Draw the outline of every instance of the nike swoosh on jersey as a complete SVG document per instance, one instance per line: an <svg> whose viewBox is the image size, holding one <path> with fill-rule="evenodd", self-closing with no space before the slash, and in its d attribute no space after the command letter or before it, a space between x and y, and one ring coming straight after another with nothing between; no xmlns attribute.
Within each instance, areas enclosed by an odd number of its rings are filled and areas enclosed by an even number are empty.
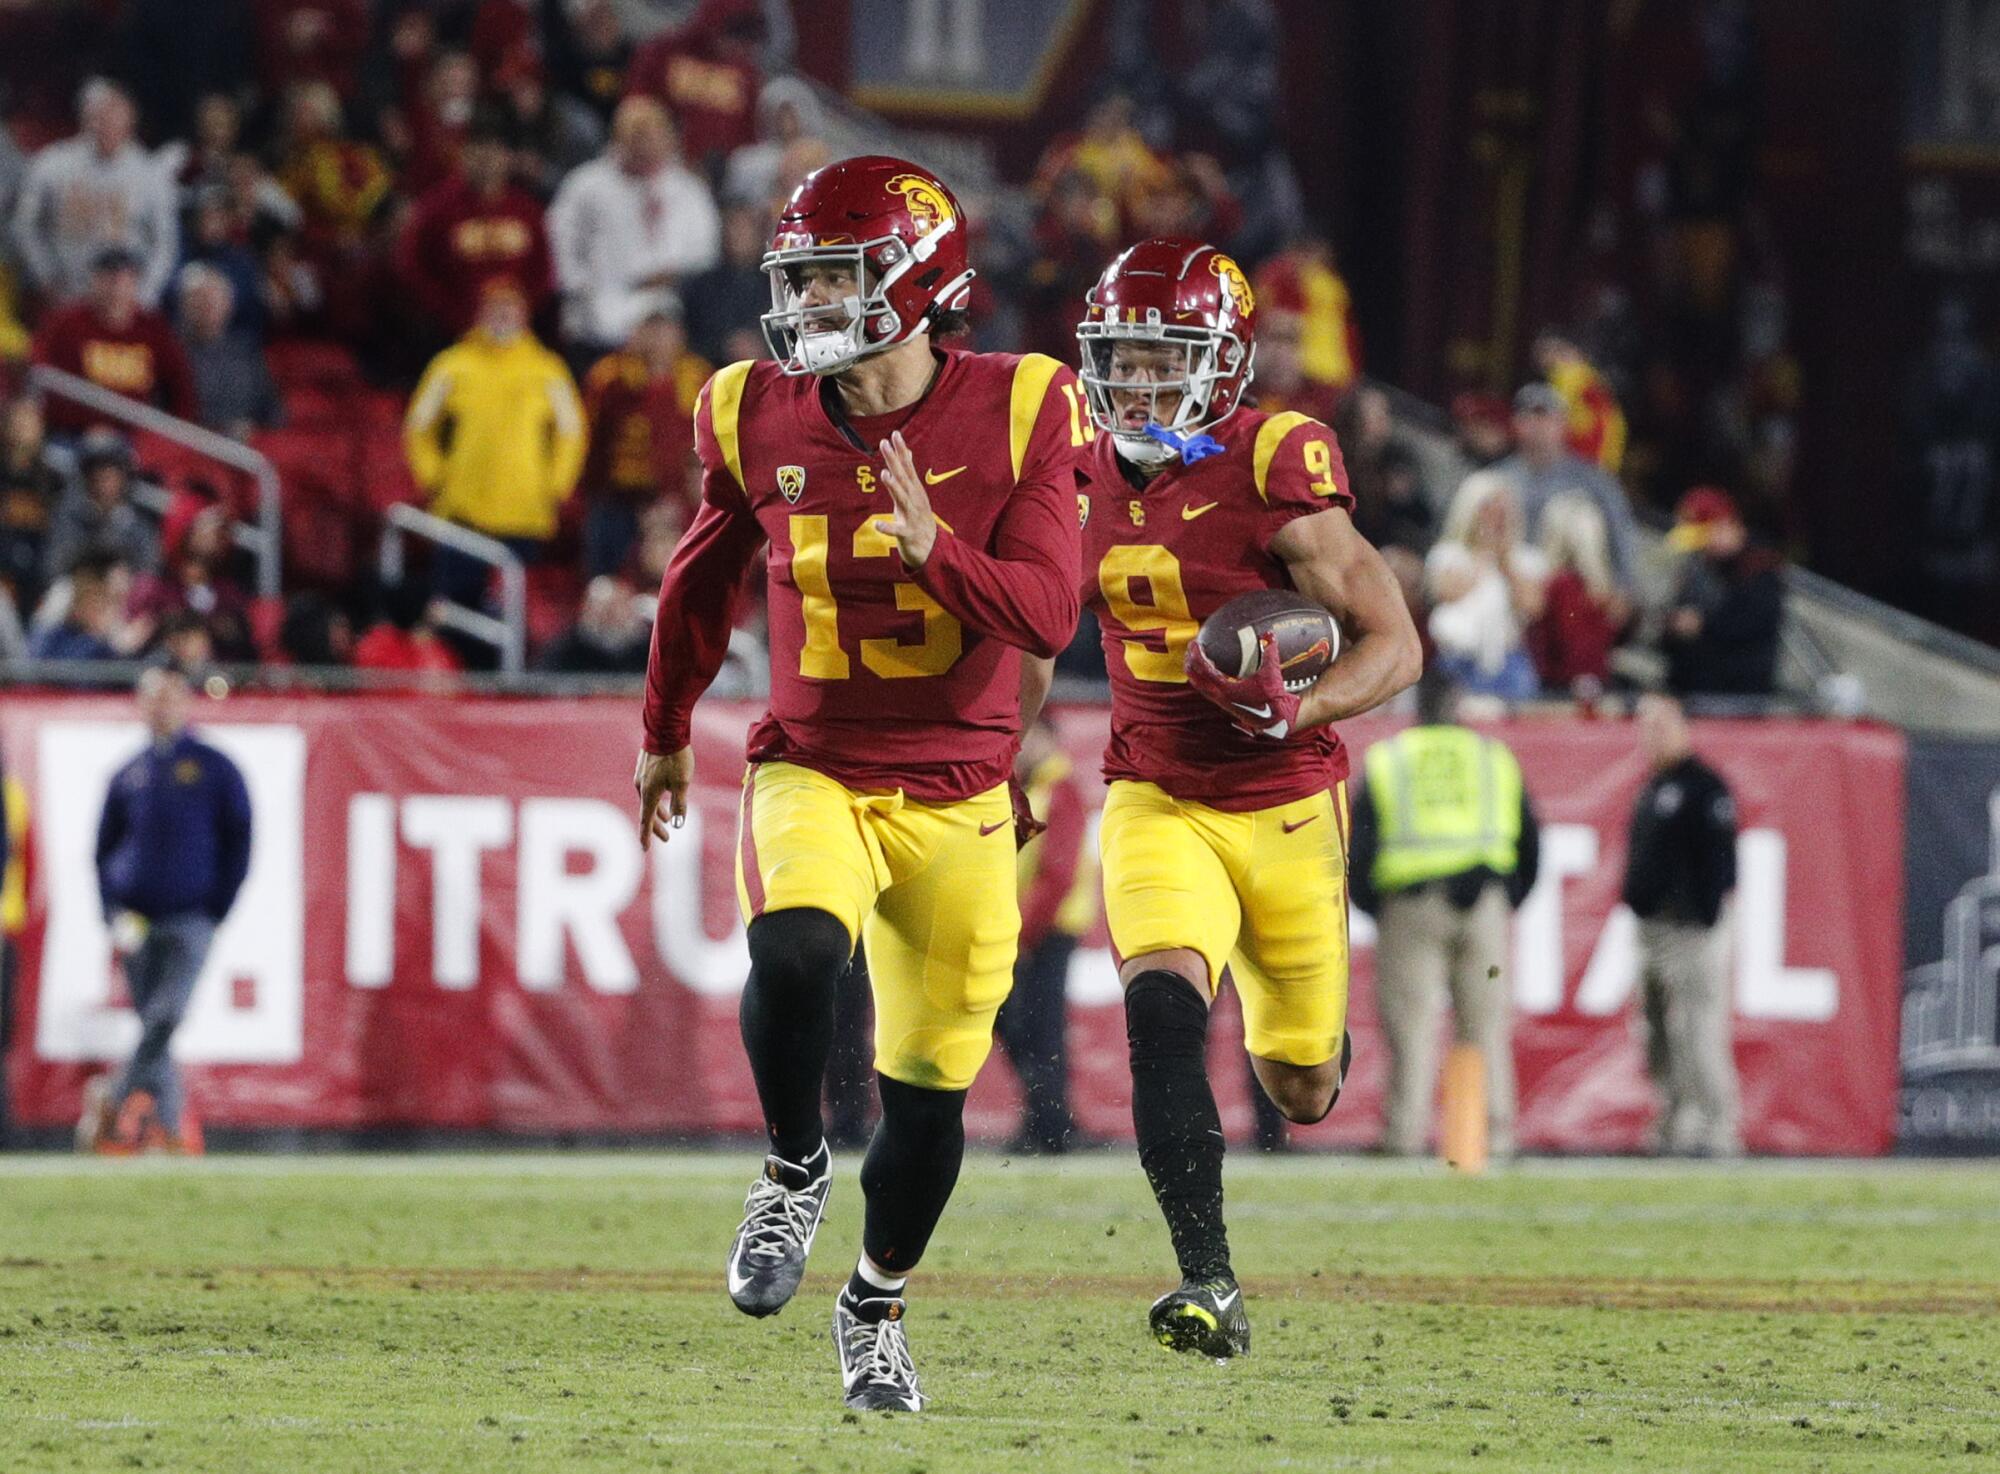
<svg viewBox="0 0 2000 1474"><path fill-rule="evenodd" d="M1284 822L1281 827L1284 833L1288 834L1294 832L1317 819L1320 815L1314 814L1294 822Z"/></svg>
<svg viewBox="0 0 2000 1474"><path fill-rule="evenodd" d="M993 824L980 826L979 833L982 838L995 832L1011 821L1004 819Z"/></svg>
<svg viewBox="0 0 2000 1474"><path fill-rule="evenodd" d="M1184 521L1192 521L1217 507L1219 502L1212 502L1199 507L1182 506L1181 516Z"/></svg>
<svg viewBox="0 0 2000 1474"><path fill-rule="evenodd" d="M949 471L939 472L931 470L926 470L924 477L926 485L936 485L967 470L966 466L962 465Z"/></svg>

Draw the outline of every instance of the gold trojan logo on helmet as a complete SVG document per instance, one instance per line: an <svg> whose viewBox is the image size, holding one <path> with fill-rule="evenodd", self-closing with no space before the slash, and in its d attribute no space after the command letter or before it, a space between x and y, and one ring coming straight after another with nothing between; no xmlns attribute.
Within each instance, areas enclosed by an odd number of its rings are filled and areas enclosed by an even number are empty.
<svg viewBox="0 0 2000 1474"><path fill-rule="evenodd" d="M1211 258L1210 270L1219 279L1225 299L1241 314L1255 311L1255 297L1245 273L1231 257L1218 253Z"/></svg>
<svg viewBox="0 0 2000 1474"><path fill-rule="evenodd" d="M952 221L954 214L952 203L940 185L932 179L917 173L905 173L888 181L887 188L892 192L903 196L917 233L927 235Z"/></svg>

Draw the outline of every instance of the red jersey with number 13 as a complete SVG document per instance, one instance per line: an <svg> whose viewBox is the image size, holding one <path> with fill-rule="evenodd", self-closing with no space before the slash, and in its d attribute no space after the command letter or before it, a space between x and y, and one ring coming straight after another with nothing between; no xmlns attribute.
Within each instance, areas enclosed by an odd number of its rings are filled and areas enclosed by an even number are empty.
<svg viewBox="0 0 2000 1474"><path fill-rule="evenodd" d="M1189 465L1174 462L1141 487L1127 471L1109 435L1100 435L1089 457L1089 484L1078 493L1084 528L1084 601L1099 618L1112 694L1112 733L1104 764L1104 777L1152 782L1174 797L1233 812L1270 807L1328 789L1348 773L1347 753L1331 727L1280 743L1248 735L1188 683L1182 662L1201 622L1228 601L1247 592L1291 587L1284 563L1269 545L1278 531L1297 517L1354 505L1337 440L1329 427L1304 415L1241 409L1209 432L1225 449Z"/></svg>
<svg viewBox="0 0 2000 1474"><path fill-rule="evenodd" d="M691 706L719 668L726 645L730 597L757 548L767 543L771 706L749 735L749 758L793 761L859 790L901 790L916 801L945 802L972 796L1007 780L1019 729L1020 649L1051 656L1067 644L1077 621L1076 449L1090 433L1076 376L1053 358L939 351L936 377L926 396L908 411L846 422L860 449L827 406L836 389L813 378L785 376L772 362L740 363L718 372L703 391L694 416L697 446L704 468L702 506L664 577L644 714L647 749L667 753L687 744ZM922 569L906 569L895 540L872 525L894 515L877 446L894 429L906 438L941 530Z"/></svg>

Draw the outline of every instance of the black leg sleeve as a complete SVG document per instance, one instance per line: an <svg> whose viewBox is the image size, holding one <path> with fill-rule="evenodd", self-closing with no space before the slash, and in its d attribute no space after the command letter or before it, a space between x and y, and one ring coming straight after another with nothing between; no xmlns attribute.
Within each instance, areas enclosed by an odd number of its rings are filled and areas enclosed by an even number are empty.
<svg viewBox="0 0 2000 1474"><path fill-rule="evenodd" d="M843 922L829 913L808 907L771 912L752 921L747 933L752 967L741 999L740 1026L774 1153L789 1162L802 1162L816 1152L824 1138L819 1104L832 1040L836 988L849 963L851 944Z"/></svg>
<svg viewBox="0 0 2000 1474"><path fill-rule="evenodd" d="M1049 936L1017 966L1015 987L1002 1011L1018 1006L1019 1042L1009 1052L1022 1083L1025 1100L1023 1134L1046 1150L1062 1150L1073 1130L1068 1097L1065 988L1069 962L1075 946L1074 938L1058 933Z"/></svg>
<svg viewBox="0 0 2000 1474"><path fill-rule="evenodd" d="M832 1042L825 1089L829 1141L839 1149L866 1145L874 1107L872 1055L872 1009L871 988L864 950L857 950L850 966L837 987Z"/></svg>
<svg viewBox="0 0 2000 1474"><path fill-rule="evenodd" d="M962 1116L966 1092L923 1089L878 1075L882 1116L860 1172L866 1203L862 1247L878 1267L901 1276L917 1265L954 1189L962 1163L965 1140Z"/></svg>
<svg viewBox="0 0 2000 1474"><path fill-rule="evenodd" d="M1187 1278L1204 1279L1231 1273L1223 1207L1223 1135L1204 1059L1209 1010L1187 980L1172 972L1157 970L1140 974L1125 991L1132 1080L1132 1109L1141 1162L1168 1225L1181 1271Z"/></svg>

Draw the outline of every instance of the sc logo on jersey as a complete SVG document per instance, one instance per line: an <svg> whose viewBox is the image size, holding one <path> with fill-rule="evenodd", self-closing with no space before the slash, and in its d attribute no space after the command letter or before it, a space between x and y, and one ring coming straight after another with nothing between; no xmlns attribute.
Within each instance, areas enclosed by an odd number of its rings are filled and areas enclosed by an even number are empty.
<svg viewBox="0 0 2000 1474"><path fill-rule="evenodd" d="M803 493L806 481L806 472L804 467L797 465L784 465L777 468L776 476L778 488L788 503L796 504Z"/></svg>

